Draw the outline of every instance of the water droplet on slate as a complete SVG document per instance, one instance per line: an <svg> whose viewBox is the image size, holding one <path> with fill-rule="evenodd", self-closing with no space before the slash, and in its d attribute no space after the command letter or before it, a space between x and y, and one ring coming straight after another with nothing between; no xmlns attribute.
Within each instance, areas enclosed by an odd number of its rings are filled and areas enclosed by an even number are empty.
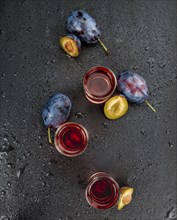
<svg viewBox="0 0 177 220"><path fill-rule="evenodd" d="M135 65L133 68L133 70L137 71L139 67L137 66L139 65Z"/></svg>
<svg viewBox="0 0 177 220"><path fill-rule="evenodd" d="M161 105L161 101L159 100L160 101L155 101L153 105L154 106L160 106Z"/></svg>
<svg viewBox="0 0 177 220"><path fill-rule="evenodd" d="M9 182L7 182L7 186L10 187L11 187L11 183Z"/></svg>
<svg viewBox="0 0 177 220"><path fill-rule="evenodd" d="M34 195L34 200L37 204L39 202L39 198L35 196Z"/></svg>
<svg viewBox="0 0 177 220"><path fill-rule="evenodd" d="M50 19L52 16L52 14L49 13L48 16Z"/></svg>
<svg viewBox="0 0 177 220"><path fill-rule="evenodd" d="M8 135L5 134L4 136L4 140L5 142L8 141Z"/></svg>
<svg viewBox="0 0 177 220"><path fill-rule="evenodd" d="M12 164L10 163L8 163L7 166L8 168L12 168Z"/></svg>
<svg viewBox="0 0 177 220"><path fill-rule="evenodd" d="M8 154L9 152L14 150L14 147L11 145L7 145L5 142L5 144L0 146L0 152Z"/></svg>
<svg viewBox="0 0 177 220"><path fill-rule="evenodd" d="M142 34L143 32L143 28L141 26L139 29L139 33Z"/></svg>
<svg viewBox="0 0 177 220"><path fill-rule="evenodd" d="M27 156L30 156L31 154L31 152L29 152L28 151Z"/></svg>
<svg viewBox="0 0 177 220"><path fill-rule="evenodd" d="M5 33L1 28L0 30L0 36Z"/></svg>
<svg viewBox="0 0 177 220"><path fill-rule="evenodd" d="M43 143L40 143L39 148L42 148L43 147Z"/></svg>
<svg viewBox="0 0 177 220"><path fill-rule="evenodd" d="M152 168L152 163L149 163L148 166L150 168Z"/></svg>
<svg viewBox="0 0 177 220"><path fill-rule="evenodd" d="M89 210L84 210L84 213L87 214L89 213Z"/></svg>
<svg viewBox="0 0 177 220"><path fill-rule="evenodd" d="M14 72L14 74L13 74L15 77L18 76L18 72Z"/></svg>
<svg viewBox="0 0 177 220"><path fill-rule="evenodd" d="M159 67L162 69L165 69L163 68L167 65L165 63L161 63L160 65L159 63Z"/></svg>
<svg viewBox="0 0 177 220"><path fill-rule="evenodd" d="M42 182L42 186L44 186L45 188L46 184L45 182L44 182Z"/></svg>
<svg viewBox="0 0 177 220"><path fill-rule="evenodd" d="M66 54L66 55L69 59L74 60L70 55Z"/></svg>
<svg viewBox="0 0 177 220"><path fill-rule="evenodd" d="M77 119L81 119L85 117L85 114L81 112L77 112L76 111L75 116Z"/></svg>
<svg viewBox="0 0 177 220"><path fill-rule="evenodd" d="M151 65L154 65L154 61L155 62L153 57L149 57L147 62Z"/></svg>
<svg viewBox="0 0 177 220"><path fill-rule="evenodd" d="M39 213L40 217L41 216L45 214L42 212Z"/></svg>
<svg viewBox="0 0 177 220"><path fill-rule="evenodd" d="M95 134L95 137L96 139L100 137L99 136L98 134Z"/></svg>
<svg viewBox="0 0 177 220"><path fill-rule="evenodd" d="M33 29L30 27L25 30L28 32L29 32Z"/></svg>
<svg viewBox="0 0 177 220"><path fill-rule="evenodd" d="M57 164L59 162L55 159L51 159L49 162L49 164Z"/></svg>
<svg viewBox="0 0 177 220"><path fill-rule="evenodd" d="M82 179L80 175L76 176L78 177L78 184L83 186L84 185L85 185L85 179ZM84 186L84 187L85 187L86 186Z"/></svg>
<svg viewBox="0 0 177 220"><path fill-rule="evenodd" d="M55 58L54 60L53 58L51 62L54 64L56 62Z"/></svg>
<svg viewBox="0 0 177 220"><path fill-rule="evenodd" d="M142 135L145 135L146 131L144 129L140 129L142 130L140 131Z"/></svg>
<svg viewBox="0 0 177 220"><path fill-rule="evenodd" d="M82 215L80 213L76 213L76 216L80 217L78 216Z"/></svg>
<svg viewBox="0 0 177 220"><path fill-rule="evenodd" d="M102 124L106 129L108 126L107 122L103 122Z"/></svg>
<svg viewBox="0 0 177 220"><path fill-rule="evenodd" d="M148 51L149 50L149 46L146 46L145 49L145 51Z"/></svg>
<svg viewBox="0 0 177 220"><path fill-rule="evenodd" d="M5 97L5 92L1 92L1 95L4 99Z"/></svg>
<svg viewBox="0 0 177 220"><path fill-rule="evenodd" d="M6 157L8 155L7 152L0 152L0 156L2 157Z"/></svg>
<svg viewBox="0 0 177 220"><path fill-rule="evenodd" d="M6 193L3 189L1 192L1 195L5 195Z"/></svg>
<svg viewBox="0 0 177 220"><path fill-rule="evenodd" d="M177 217L177 208L175 207L173 207L167 214L167 218L172 219L176 219Z"/></svg>
<svg viewBox="0 0 177 220"><path fill-rule="evenodd" d="M46 24L45 29L45 35L48 37L50 33L50 30L48 26Z"/></svg>
<svg viewBox="0 0 177 220"><path fill-rule="evenodd" d="M151 74L155 73L154 72L154 67L155 61L153 57L149 57L147 62L149 63L149 69Z"/></svg>
<svg viewBox="0 0 177 220"><path fill-rule="evenodd" d="M9 220L9 218L5 216L0 216L0 220Z"/></svg>
<svg viewBox="0 0 177 220"><path fill-rule="evenodd" d="M174 143L173 145L172 141L168 141L169 146L172 148L174 147Z"/></svg>
<svg viewBox="0 0 177 220"><path fill-rule="evenodd" d="M21 174L21 170L18 170L17 173L17 178L19 178Z"/></svg>
<svg viewBox="0 0 177 220"><path fill-rule="evenodd" d="M46 173L46 177L51 177L55 175L53 173L49 171L49 172Z"/></svg>
<svg viewBox="0 0 177 220"><path fill-rule="evenodd" d="M5 73L3 71L2 75L2 79L6 78L5 77Z"/></svg>
<svg viewBox="0 0 177 220"><path fill-rule="evenodd" d="M166 134L170 134L170 131L168 130L166 130Z"/></svg>
<svg viewBox="0 0 177 220"><path fill-rule="evenodd" d="M24 172L26 168L27 164L24 165L24 166L17 171L17 178L21 178L20 177Z"/></svg>
<svg viewBox="0 0 177 220"><path fill-rule="evenodd" d="M6 160L3 156L2 158L2 154L0 154L0 164L5 164L6 162Z"/></svg>
<svg viewBox="0 0 177 220"><path fill-rule="evenodd" d="M129 120L129 117L127 116L123 117L126 119L124 120Z"/></svg>
<svg viewBox="0 0 177 220"><path fill-rule="evenodd" d="M13 59L14 58L14 54L11 54L10 57L10 59Z"/></svg>

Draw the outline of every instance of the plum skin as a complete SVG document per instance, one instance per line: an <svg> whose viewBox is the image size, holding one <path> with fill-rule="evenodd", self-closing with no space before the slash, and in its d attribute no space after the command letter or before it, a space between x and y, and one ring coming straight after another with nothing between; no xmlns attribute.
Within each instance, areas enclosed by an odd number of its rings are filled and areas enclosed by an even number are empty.
<svg viewBox="0 0 177 220"><path fill-rule="evenodd" d="M45 126L47 127L54 128L58 128L59 125L67 120L70 114L72 105L70 99L65 95L61 93L57 93L49 98L49 99L45 106L43 107L42 112L42 116L44 123Z"/></svg>
<svg viewBox="0 0 177 220"><path fill-rule="evenodd" d="M100 37L100 31L97 26L96 21L87 13L81 10L77 11L72 11L71 13L67 18L67 27L68 31L76 35L83 41L89 44L93 44L97 42Z"/></svg>
<svg viewBox="0 0 177 220"><path fill-rule="evenodd" d="M148 97L148 90L146 82L139 74L129 71L125 71L121 73L120 73L118 77L117 82L118 91L122 93L130 102L137 103L141 103L145 101Z"/></svg>

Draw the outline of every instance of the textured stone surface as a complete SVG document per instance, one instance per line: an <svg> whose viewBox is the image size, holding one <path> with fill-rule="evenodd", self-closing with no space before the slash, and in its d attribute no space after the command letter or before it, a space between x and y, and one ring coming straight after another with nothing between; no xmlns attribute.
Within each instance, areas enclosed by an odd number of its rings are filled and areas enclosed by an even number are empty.
<svg viewBox="0 0 177 220"><path fill-rule="evenodd" d="M0 219L21 220L114 220L160 220L172 218L175 214L176 202L176 187L177 183L176 172L176 101L177 57L177 1L173 0L153 1L140 1L136 0L122 1L99 0L95 1L75 1L55 0L36 1L28 0L20 1L0 0L0 56L1 60L0 73L1 114L0 123L1 134L0 145ZM84 97L82 85L82 77L85 71L95 65L103 65L113 70L116 74L121 71L129 69L139 73L146 79L150 92L149 102L158 110L156 114L144 104L138 105L130 104L128 115L116 121L110 121L105 118L101 106L90 104ZM57 92L62 92L69 96L74 104L70 120L83 124L87 129L90 135L89 147L81 157L69 159L61 156L54 147L50 147L47 141L47 131L42 122L41 113L42 108L50 96ZM110 172L116 179L121 186L125 184L135 188L133 203L119 213L115 208L105 211L96 210L89 207L84 197L84 191L89 174L101 170ZM66 34L65 20L72 9L83 9L92 15L98 23L102 33L102 39L110 50L110 55L107 57L99 44L82 46L81 55L76 59L69 58L58 45L58 38ZM76 117L79 111L84 117Z"/></svg>

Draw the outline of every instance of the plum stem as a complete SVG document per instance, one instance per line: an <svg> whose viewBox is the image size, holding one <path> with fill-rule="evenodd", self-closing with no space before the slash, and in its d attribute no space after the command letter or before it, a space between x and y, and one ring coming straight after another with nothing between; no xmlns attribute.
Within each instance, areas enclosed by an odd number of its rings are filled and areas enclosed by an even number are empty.
<svg viewBox="0 0 177 220"><path fill-rule="evenodd" d="M104 44L99 38L98 40L99 42L107 54L109 54L109 51Z"/></svg>
<svg viewBox="0 0 177 220"><path fill-rule="evenodd" d="M50 144L54 144L53 143L51 139L51 131L49 126L48 128L48 140Z"/></svg>
<svg viewBox="0 0 177 220"><path fill-rule="evenodd" d="M145 102L155 113L156 111L146 99Z"/></svg>

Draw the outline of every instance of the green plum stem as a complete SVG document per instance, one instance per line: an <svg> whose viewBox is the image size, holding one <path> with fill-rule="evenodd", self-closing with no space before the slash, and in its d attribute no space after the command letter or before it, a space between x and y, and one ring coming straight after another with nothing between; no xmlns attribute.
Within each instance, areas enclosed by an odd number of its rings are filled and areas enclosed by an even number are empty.
<svg viewBox="0 0 177 220"><path fill-rule="evenodd" d="M98 40L99 42L107 54L109 54L109 51L104 44L99 38Z"/></svg>
<svg viewBox="0 0 177 220"><path fill-rule="evenodd" d="M50 144L54 144L53 143L51 139L51 131L49 126L48 128L48 140Z"/></svg>
<svg viewBox="0 0 177 220"><path fill-rule="evenodd" d="M145 102L155 113L156 111L146 99Z"/></svg>

